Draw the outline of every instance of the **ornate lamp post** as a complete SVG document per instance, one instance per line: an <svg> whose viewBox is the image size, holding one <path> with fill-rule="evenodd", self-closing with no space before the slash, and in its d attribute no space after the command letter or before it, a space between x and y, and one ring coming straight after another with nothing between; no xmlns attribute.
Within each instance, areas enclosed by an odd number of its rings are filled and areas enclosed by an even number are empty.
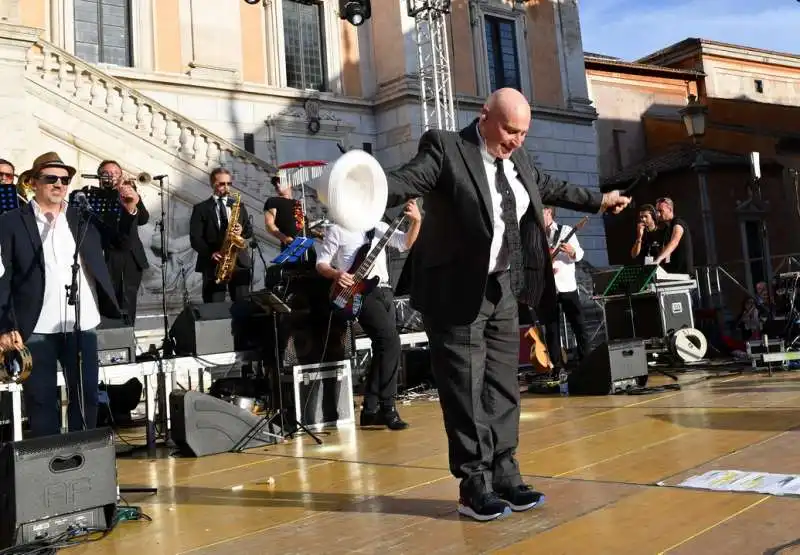
<svg viewBox="0 0 800 555"><path fill-rule="evenodd" d="M706 265L711 266L717 264L717 255L715 239L713 216L710 206L707 181L707 171L710 166L703 156L699 145L706 132L706 122L708 107L697 101L696 95L689 95L687 105L679 111L688 135L696 146L696 156L692 166L698 177L699 192L703 226L703 232L706 249Z"/></svg>

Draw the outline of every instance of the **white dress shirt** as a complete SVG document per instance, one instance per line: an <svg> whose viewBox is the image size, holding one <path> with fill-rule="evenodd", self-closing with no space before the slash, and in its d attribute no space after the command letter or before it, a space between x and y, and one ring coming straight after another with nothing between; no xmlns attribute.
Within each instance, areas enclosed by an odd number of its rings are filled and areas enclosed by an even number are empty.
<svg viewBox="0 0 800 555"><path fill-rule="evenodd" d="M496 179L497 169L495 165L495 158L487 150L478 130L478 135L484 168L486 173L492 204L493 228L493 234L490 248L489 273L504 271L510 267L510 260L509 255L504 245L504 239L505 225L502 218L502 197L497 187ZM518 223L522 219L530 204L530 198L511 159L505 159L503 163L503 171L514 193Z"/></svg>
<svg viewBox="0 0 800 555"><path fill-rule="evenodd" d="M580 245L575 233L567 242L575 251L575 256L574 260L563 251L558 253L553 261L554 277L557 291L560 293L572 292L577 290L576 274L576 262L582 260L584 252ZM569 225L562 225L560 232L556 238L558 225L555 221L546 229L548 245L551 249L558 242L569 234L572 229Z"/></svg>
<svg viewBox="0 0 800 555"><path fill-rule="evenodd" d="M351 232L335 224L327 228L322 244L317 253L317 264L326 263L339 270L349 271L355 259L357 252L367 241L366 232ZM376 259L371 271L367 275L365 279L369 279L375 276L379 276L380 284L389 285L389 278L385 247ZM401 252L406 251L406 233L398 230L389 238L386 248L392 247ZM375 228L375 233L370 247L374 247L390 226L380 221Z"/></svg>
<svg viewBox="0 0 800 555"><path fill-rule="evenodd" d="M221 229L221 217L219 203L219 199L222 198L226 208L226 218L229 224L230 223L231 207L228 203L230 196L220 197L216 195L212 195L213 200L215 205L215 212L217 219L218 227L219 225Z"/></svg>
<svg viewBox="0 0 800 555"><path fill-rule="evenodd" d="M75 321L75 307L67 304L66 287L71 285L73 256L76 244L66 217L67 203L63 202L62 208L55 220L51 220L52 216L43 213L35 200L31 200L31 205L42 242L42 250L45 269L45 284L42 308L33 332L41 334L68 333L72 332ZM80 316L80 326L82 331L92 330L100 324L100 317L96 295L94 279L88 276L83 267L83 262L79 256L80 268L77 277L79 286Z"/></svg>

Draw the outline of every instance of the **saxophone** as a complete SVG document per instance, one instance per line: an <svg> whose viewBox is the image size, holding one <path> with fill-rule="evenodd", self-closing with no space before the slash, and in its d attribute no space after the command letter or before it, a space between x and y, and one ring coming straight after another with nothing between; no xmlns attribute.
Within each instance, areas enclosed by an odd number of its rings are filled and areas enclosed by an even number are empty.
<svg viewBox="0 0 800 555"><path fill-rule="evenodd" d="M239 251L245 248L246 244L245 240L239 235L233 233L234 226L239 222L240 204L240 195L237 193L233 193L235 201L231 211L224 241L220 251L223 257L218 265L216 275L216 283L218 284L229 281L232 277Z"/></svg>

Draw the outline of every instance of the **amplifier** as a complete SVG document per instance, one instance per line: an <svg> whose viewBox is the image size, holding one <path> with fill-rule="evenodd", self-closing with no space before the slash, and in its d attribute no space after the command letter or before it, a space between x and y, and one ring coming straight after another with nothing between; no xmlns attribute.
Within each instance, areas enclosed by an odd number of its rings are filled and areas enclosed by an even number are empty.
<svg viewBox="0 0 800 555"><path fill-rule="evenodd" d="M98 345L98 362L100 367L132 363L136 361L136 341L133 327L126 324L121 320L103 319L96 330Z"/></svg>
<svg viewBox="0 0 800 555"><path fill-rule="evenodd" d="M312 430L317 430L328 427L352 426L355 422L353 392L352 371L349 359L342 361L294 366L290 368L290 372L281 376L283 400L285 406L295 417L297 421Z"/></svg>
<svg viewBox="0 0 800 555"><path fill-rule="evenodd" d="M694 321L692 311L692 303L689 290L681 291L660 291L656 293L632 296L629 303L628 298L607 299L604 304L604 314L608 340L627 339L635 337L644 339L665 338L672 332L682 328L694 328Z"/></svg>
<svg viewBox="0 0 800 555"><path fill-rule="evenodd" d="M569 377L569 394L588 395L606 395L619 393L645 386L648 380L648 369L645 345L643 340L620 340L605 342L601 344L582 360L578 367Z"/></svg>
<svg viewBox="0 0 800 555"><path fill-rule="evenodd" d="M265 337L269 337L272 328L271 317L265 314L263 309L249 299L244 301L195 304L189 304L176 318L168 334L174 342L176 354L198 356L238 351L241 352L259 349L263 346Z"/></svg>

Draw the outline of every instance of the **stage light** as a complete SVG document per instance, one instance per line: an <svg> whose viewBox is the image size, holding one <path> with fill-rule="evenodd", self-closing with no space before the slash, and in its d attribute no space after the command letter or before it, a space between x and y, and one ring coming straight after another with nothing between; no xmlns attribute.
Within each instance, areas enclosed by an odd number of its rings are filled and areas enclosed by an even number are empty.
<svg viewBox="0 0 800 555"><path fill-rule="evenodd" d="M371 17L371 0L339 0L339 12L340 18L346 20L354 26L361 26L365 21Z"/></svg>

